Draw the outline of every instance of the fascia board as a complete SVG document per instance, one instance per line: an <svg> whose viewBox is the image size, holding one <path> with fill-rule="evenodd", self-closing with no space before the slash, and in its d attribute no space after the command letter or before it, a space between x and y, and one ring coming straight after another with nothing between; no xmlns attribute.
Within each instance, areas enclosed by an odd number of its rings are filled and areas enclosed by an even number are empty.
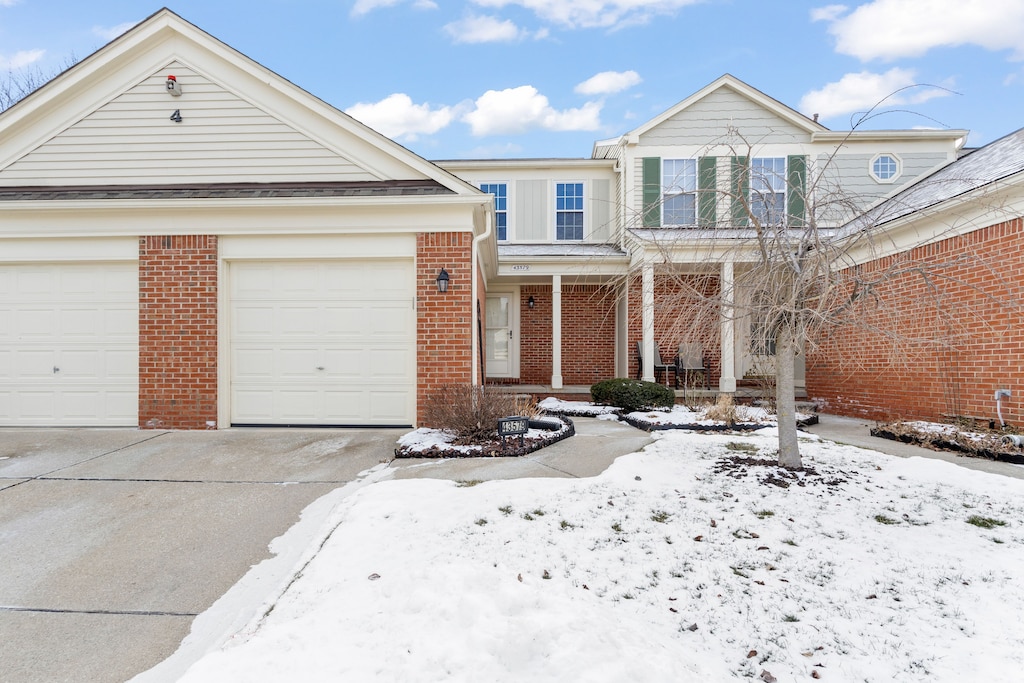
<svg viewBox="0 0 1024 683"><path fill-rule="evenodd" d="M941 141L954 141L956 150L963 146L970 131L963 129L945 129L941 130L927 129L914 129L912 130L888 130L866 131L862 130L848 131L820 131L812 133L811 142L831 143L856 142L885 142L930 140Z"/></svg>

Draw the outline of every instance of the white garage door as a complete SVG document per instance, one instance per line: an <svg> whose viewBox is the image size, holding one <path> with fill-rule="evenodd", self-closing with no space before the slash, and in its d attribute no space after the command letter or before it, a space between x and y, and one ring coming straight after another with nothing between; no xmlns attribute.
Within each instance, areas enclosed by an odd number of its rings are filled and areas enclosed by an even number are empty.
<svg viewBox="0 0 1024 683"><path fill-rule="evenodd" d="M414 269L412 260L362 261L329 261L233 262L230 268L231 324L231 420L233 424L313 425L412 425L415 402L415 344Z"/></svg>
<svg viewBox="0 0 1024 683"><path fill-rule="evenodd" d="M0 265L0 426L137 426L138 396L138 277L136 264L107 263L103 264L56 264Z"/></svg>

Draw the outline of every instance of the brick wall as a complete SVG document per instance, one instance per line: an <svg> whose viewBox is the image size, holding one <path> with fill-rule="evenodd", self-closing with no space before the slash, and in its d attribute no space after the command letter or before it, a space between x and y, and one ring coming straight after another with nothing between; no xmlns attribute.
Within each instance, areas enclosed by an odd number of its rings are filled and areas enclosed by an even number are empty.
<svg viewBox="0 0 1024 683"><path fill-rule="evenodd" d="M473 357L472 341L476 326L476 314L472 291L473 272L471 259L473 234L467 232L445 233L421 233L417 235L417 358L418 367L417 423L425 427L424 408L426 400L439 387L451 384L466 384L472 382L473 363L479 361ZM449 291L443 294L438 292L436 279L441 268L446 269L450 277Z"/></svg>
<svg viewBox="0 0 1024 683"><path fill-rule="evenodd" d="M217 236L154 236L139 238L139 424L140 428L205 429L208 421L217 421Z"/></svg>
<svg viewBox="0 0 1024 683"><path fill-rule="evenodd" d="M1024 221L1017 218L861 266L861 277L889 271L899 273L880 286L870 309L854 319L857 324L833 329L807 359L807 386L810 397L823 399L828 412L875 419L897 418L939 420L946 414L996 419L994 390L1010 388L1013 397L1003 401L1003 418L1017 427L1024 425L1024 287Z"/></svg>
<svg viewBox="0 0 1024 683"><path fill-rule="evenodd" d="M710 386L717 386L721 365L720 323L718 309L706 305L703 297L717 297L719 288L718 276L700 275L670 275L656 272L654 279L654 338L664 362L671 363L677 352L679 344L683 342L699 342L703 345L705 358L710 368ZM628 344L630 377L636 377L638 372L636 342L642 341L642 284L640 274L630 277L628 289ZM664 383L665 377L659 374L658 379Z"/></svg>
<svg viewBox="0 0 1024 683"><path fill-rule="evenodd" d="M562 287L562 376L564 385L588 385L614 376L615 340L615 290L600 286L571 285ZM520 300L520 382L527 384L549 384L552 376L552 290L550 286L522 286ZM535 308L529 309L528 303L531 294L535 301Z"/></svg>

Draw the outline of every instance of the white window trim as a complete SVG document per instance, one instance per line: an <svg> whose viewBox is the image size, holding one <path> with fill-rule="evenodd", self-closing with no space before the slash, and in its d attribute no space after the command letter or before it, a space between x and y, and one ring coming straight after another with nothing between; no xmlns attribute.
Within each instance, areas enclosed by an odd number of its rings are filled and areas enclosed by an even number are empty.
<svg viewBox="0 0 1024 683"><path fill-rule="evenodd" d="M589 183L585 180L577 179L556 179L551 181L550 208L549 212L550 228L549 233L551 242L555 244L578 243L587 242L591 234L591 218L588 203L590 199ZM583 192L583 236L581 240L558 240L557 235L557 199L557 184L582 184Z"/></svg>
<svg viewBox="0 0 1024 683"><path fill-rule="evenodd" d="M514 183L509 180L496 179L498 180L485 180L475 181L475 185L479 188L484 185L493 184L504 184L506 187L506 239L500 243L508 243L514 241L513 196ZM497 226L495 225L494 234L497 241Z"/></svg>
<svg viewBox="0 0 1024 683"><path fill-rule="evenodd" d="M689 157L663 157L661 160L661 204L660 209L661 215L660 224L664 227L694 227L698 224L699 206L699 162L697 158ZM694 168L694 192L669 192L665 185L664 170L664 165L666 161L692 161ZM694 222L689 224L677 223L668 223L665 218L665 208L668 197L675 196L685 195L691 193L694 197Z"/></svg>
<svg viewBox="0 0 1024 683"><path fill-rule="evenodd" d="M755 157L751 156L748 160L748 171L749 195L748 200L752 208L757 194L758 194L754 187L754 161L768 159L774 160L781 159L783 162L783 171L781 177L782 185L782 189L772 194L782 194L781 219L785 219L788 215L789 208L788 204L789 196L788 184L789 170L789 159L787 155L777 156L762 155ZM774 177L773 180L778 180L778 177Z"/></svg>
<svg viewBox="0 0 1024 683"><path fill-rule="evenodd" d="M874 155L869 162L868 167L869 176L877 183L882 184L893 184L902 174L902 159L896 154L889 152L881 152ZM893 176L887 179L880 178L875 174L874 167L876 161L882 157L891 157L896 163L896 171Z"/></svg>

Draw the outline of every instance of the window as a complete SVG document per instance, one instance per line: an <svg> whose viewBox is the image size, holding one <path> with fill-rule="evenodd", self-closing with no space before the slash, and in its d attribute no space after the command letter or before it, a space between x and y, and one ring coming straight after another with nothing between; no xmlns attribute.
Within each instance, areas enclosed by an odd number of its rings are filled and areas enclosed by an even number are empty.
<svg viewBox="0 0 1024 683"><path fill-rule="evenodd" d="M786 219L786 160L783 156L779 158L754 158L751 163L750 176L750 185L751 193L750 206L752 214L763 225L782 224Z"/></svg>
<svg viewBox="0 0 1024 683"><path fill-rule="evenodd" d="M506 183L483 183L479 188L484 192L494 195L495 213L495 225L498 241L507 241L507 202L508 200Z"/></svg>
<svg viewBox="0 0 1024 683"><path fill-rule="evenodd" d="M696 225L697 185L696 161L692 159L664 159L663 163L662 176L663 198L662 205L662 225Z"/></svg>
<svg viewBox="0 0 1024 683"><path fill-rule="evenodd" d="M899 176L901 171L899 159L891 154L879 154L871 161L870 168L870 172L876 181L884 183L891 183Z"/></svg>
<svg viewBox="0 0 1024 683"><path fill-rule="evenodd" d="M583 183L556 183L556 240L583 240Z"/></svg>

